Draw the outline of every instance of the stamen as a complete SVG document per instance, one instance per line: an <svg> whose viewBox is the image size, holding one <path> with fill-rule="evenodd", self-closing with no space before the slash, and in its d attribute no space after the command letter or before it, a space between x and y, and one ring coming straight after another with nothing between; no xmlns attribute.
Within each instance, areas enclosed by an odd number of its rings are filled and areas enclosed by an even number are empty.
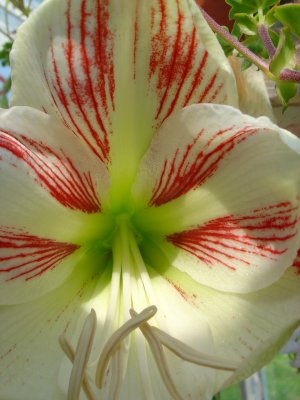
<svg viewBox="0 0 300 400"><path fill-rule="evenodd" d="M111 378L109 388L108 399L113 400L118 400L121 388L121 386L123 379L122 358L121 351L117 351L113 356L111 360L111 367L112 365L111 374Z"/></svg>
<svg viewBox="0 0 300 400"><path fill-rule="evenodd" d="M127 336L138 327L147 341L152 352L163 381L172 398L176 400L183 400L176 387L169 370L165 354L163 348L165 346L176 355L186 361L202 366L229 371L234 371L237 367L237 363L231 362L215 356L211 356L197 351L161 330L147 323L147 321L155 315L157 311L156 305L145 308L140 314L131 309L129 311L131 319L125 323L116 331L112 335L106 343L99 358L95 379L95 383L100 389L104 387L107 369L110 360L111 358L111 376L108 391L108 398L112 400L117 400L119 397L121 386L124 376L124 346L122 342ZM64 335L59 336L59 343L64 352L73 364L69 385L68 394L68 400L79 400L81 385L89 400L96 400L91 388L88 377L85 371L90 354L95 333L96 325L96 312L92 310L86 320L78 342L76 352L71 346Z"/></svg>
<svg viewBox="0 0 300 400"><path fill-rule="evenodd" d="M142 332L147 340L149 345L152 352L158 368L161 374L161 376L171 396L176 400L183 400L177 390L170 373L166 360L161 343L160 342L152 331L150 325L145 323L141 325L140 324L139 328ZM139 315L135 311L131 309L129 314L133 317L131 318L135 318Z"/></svg>
<svg viewBox="0 0 300 400"><path fill-rule="evenodd" d="M60 343L63 344L63 348L68 356L74 355L73 360L73 366L69 382L68 395L68 400L77 400L79 399L81 387L84 379L84 374L85 370L90 354L95 333L97 320L95 311L92 309L90 313L86 319L83 329L81 333L75 353L72 350L71 346L62 338L60 339Z"/></svg>
<svg viewBox="0 0 300 400"><path fill-rule="evenodd" d="M135 316L128 321L116 331L113 334L110 338L106 343L103 349L100 357L98 363L96 372L95 381L96 385L100 388L104 387L105 379L105 373L110 359L120 345L121 341L130 333L145 322L154 316L158 309L154 306L150 306L145 309L139 314Z"/></svg>
<svg viewBox="0 0 300 400"><path fill-rule="evenodd" d="M117 310L118 299L118 295L120 290L121 268L121 256L120 245L119 241L115 241L113 245L114 258L113 259L113 269L112 273L111 282L110 295L108 305L106 312L106 317L103 329L104 335L108 332L110 332L112 328L113 324L113 318L116 314ZM107 339L105 335L103 339Z"/></svg>
<svg viewBox="0 0 300 400"><path fill-rule="evenodd" d="M163 350L162 345L166 346L172 352L184 360L198 365L222 370L233 371L237 368L237 364L233 363L229 363L224 359L201 353L186 345L177 339L171 336L159 329L145 322L139 327L148 342L163 380L170 394L174 399L178 400L182 399L177 390L171 376ZM131 309L129 314L133 317L137 317L137 313Z"/></svg>
<svg viewBox="0 0 300 400"><path fill-rule="evenodd" d="M59 336L59 343L62 349L73 365L75 357L75 352L71 345L66 338L64 334L63 334ZM95 396L91 387L89 379L86 373L84 373L83 378L82 387L86 395L89 400L97 400Z"/></svg>
<svg viewBox="0 0 300 400"><path fill-rule="evenodd" d="M162 344L179 357L187 361L198 365L226 371L233 371L237 369L238 363L228 361L219 357L213 356L199 352L196 350L164 332L158 328L151 326L151 328Z"/></svg>

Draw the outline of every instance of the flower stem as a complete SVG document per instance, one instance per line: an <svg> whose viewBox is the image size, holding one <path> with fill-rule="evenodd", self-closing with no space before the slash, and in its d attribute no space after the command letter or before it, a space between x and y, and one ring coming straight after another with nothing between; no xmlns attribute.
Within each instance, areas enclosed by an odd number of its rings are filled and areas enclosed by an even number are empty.
<svg viewBox="0 0 300 400"><path fill-rule="evenodd" d="M212 18L199 6L202 13L207 22L213 31L217 33L237 50L256 65L260 69L268 76L272 79L274 79L273 74L269 70L269 64L267 61L263 60L251 51L245 46L236 38L229 33Z"/></svg>

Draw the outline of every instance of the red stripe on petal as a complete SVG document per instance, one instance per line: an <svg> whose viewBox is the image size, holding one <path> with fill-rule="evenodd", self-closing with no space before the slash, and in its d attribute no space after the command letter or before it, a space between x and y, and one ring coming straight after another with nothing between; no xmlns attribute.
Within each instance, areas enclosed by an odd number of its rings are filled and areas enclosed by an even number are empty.
<svg viewBox="0 0 300 400"><path fill-rule="evenodd" d="M112 41L113 35L108 29L109 17L108 7L109 1L97 1L94 6L86 0L81 1L79 12L76 4L68 0L66 12L66 38L55 38L55 33L49 32L50 51L52 71L44 70L44 75L55 107L65 123L77 136L81 137L91 150L102 161L108 164L110 151L109 140L111 129L110 111L114 108L114 96L115 88L113 58L113 45Z"/></svg>
<svg viewBox="0 0 300 400"><path fill-rule="evenodd" d="M81 30L81 41L82 67L85 74L86 80L86 85L82 86L85 88L84 98L79 101L90 99L91 105L96 117L97 122L100 128L103 133L103 138L101 142L97 132L92 129L92 134L101 150L104 159L108 160L109 156L109 150L108 133L104 125L104 123L99 112L97 101L93 86L91 75L91 63L88 56L87 49L87 45L88 33L86 28L87 20L89 15L86 10L86 1L83 0L81 8L81 22L80 26ZM108 107L107 105L105 89L102 87L102 92L100 92L100 96L102 100L103 107L107 116L108 114ZM82 96L82 87L79 94ZM101 62L100 64L101 73L102 71Z"/></svg>
<svg viewBox="0 0 300 400"><path fill-rule="evenodd" d="M178 286L180 285L176 283L169 279L167 279L167 280L179 294L185 301L189 302L189 297L187 293L182 289L182 287Z"/></svg>
<svg viewBox="0 0 300 400"><path fill-rule="evenodd" d="M294 261L292 266L295 268L297 276L298 275L300 275L300 250L298 250L297 256L295 260Z"/></svg>
<svg viewBox="0 0 300 400"><path fill-rule="evenodd" d="M196 257L210 268L214 267L216 264L220 264L232 270L236 269L236 263L250 267L255 259L264 258L274 261L278 260L288 249L288 244L295 236L297 232L298 216L298 207L296 207L289 202L283 202L263 208L255 210L250 214L245 216L227 216L210 221L204 225L191 230L173 234L167 237L167 240L177 247L186 251Z"/></svg>
<svg viewBox="0 0 300 400"><path fill-rule="evenodd" d="M47 271L51 270L58 266L60 262L80 247L73 244L63 243L48 239L42 238L22 232L11 231L4 229L0 229L0 260L1 264L0 271L0 276L5 274L5 281L12 281L17 279L21 279L27 281L41 275Z"/></svg>
<svg viewBox="0 0 300 400"><path fill-rule="evenodd" d="M4 149L14 156L18 160L24 162L30 169L36 177L37 184L46 189L50 195L63 205L71 209L80 210L87 213L92 213L99 212L101 208L100 202L96 194L90 171L80 173L69 157L61 150L59 154L43 144L34 141L20 134L23 143L14 138L7 132L0 132L0 148ZM9 161L12 166L18 168L16 163Z"/></svg>
<svg viewBox="0 0 300 400"><path fill-rule="evenodd" d="M78 55L86 63L87 59L86 55L85 44L78 46L76 42L72 37L71 6L71 0L68 1L67 18L67 32L66 55L69 71L69 80L68 82L70 91L69 95L73 103L78 109L79 116L84 122L91 136L100 150L102 155L102 161L107 160L108 154L108 149L101 140L91 123L85 107L85 103L90 102L91 92L89 84L91 82L88 75L85 76L84 82L82 82L82 78L78 77L76 73L76 69L78 61ZM85 22L88 15L89 14L83 13L81 17L81 28L85 26ZM79 54L75 54L75 50L79 50ZM104 132L104 138L106 138L106 132ZM90 71L85 70L86 74ZM83 31L84 36L87 34ZM103 127L102 120L101 122Z"/></svg>
<svg viewBox="0 0 300 400"><path fill-rule="evenodd" d="M190 39L189 51L186 59L185 66L183 70L181 80L175 94L170 106L162 120L163 123L167 117L173 112L176 107L180 94L184 84L186 81L192 65L195 56L196 44L196 28L194 27L192 34L189 39Z"/></svg>
<svg viewBox="0 0 300 400"><path fill-rule="evenodd" d="M217 79L217 73L215 73L211 78L203 91L198 101L198 103L207 102L206 99L207 95L212 92L214 86Z"/></svg>
<svg viewBox="0 0 300 400"><path fill-rule="evenodd" d="M187 106L189 103L194 93L199 86L203 79L203 75L205 66L208 59L208 53L206 50L203 54L203 56L198 69L197 70L192 81L192 83L190 89L186 95L185 100L183 106Z"/></svg>
<svg viewBox="0 0 300 400"><path fill-rule="evenodd" d="M181 108L189 104L200 102L220 102L224 95L224 77L217 67L212 61L202 42L198 27L194 24L194 20L190 10L185 7L182 2L175 0L176 7L164 1L159 1L157 8L153 7L152 13L151 36L151 48L149 72L149 82L153 79L159 101L156 112L156 128L160 127L163 121L176 109ZM155 18L159 19L155 24Z"/></svg>
<svg viewBox="0 0 300 400"><path fill-rule="evenodd" d="M160 79L161 81L160 86L164 87L164 92L161 99L157 112L156 119L160 116L169 92L172 81L177 80L177 75L179 64L178 59L180 56L180 49L182 46L181 40L182 32L182 20L183 18L179 8L178 0L176 0L177 8L178 19L176 25L176 29L177 29L175 41L173 45L173 53L171 58L170 63L165 64L162 69ZM167 36L165 39L170 43L170 40ZM184 63L186 62L186 58L184 56ZM182 65L179 66L182 67Z"/></svg>
<svg viewBox="0 0 300 400"><path fill-rule="evenodd" d="M139 6L139 2L137 2L136 5L135 15L134 30L134 39L133 52L134 70L133 75L134 81L136 78L136 70L137 56L137 52L139 33L139 25L138 20L139 20L138 16L139 10L138 11Z"/></svg>
<svg viewBox="0 0 300 400"><path fill-rule="evenodd" d="M182 288L181 284L178 282L173 281L172 279L166 278L166 281L171 285L173 289L175 289L178 294L179 294L181 298L192 306L196 308L199 308L199 304L197 304L195 300L196 300L198 296L194 293L188 292Z"/></svg>
<svg viewBox="0 0 300 400"><path fill-rule="evenodd" d="M93 60L90 55L89 61L91 65L95 66L98 70L98 78L94 85L94 87L102 103L100 108L104 108L107 118L109 115L109 108L108 104L110 100L113 111L115 109L114 104L115 85L114 66L113 38L113 34L109 29L109 20L110 18L108 8L109 4L109 0L98 1L96 5L97 24L95 30L90 33L95 51ZM108 94L106 90L106 81L108 88ZM88 43L86 42L86 47L88 47Z"/></svg>
<svg viewBox="0 0 300 400"><path fill-rule="evenodd" d="M89 140L79 127L71 111L71 104L70 100L66 94L62 82L62 78L60 75L55 55L55 51L52 45L50 49L51 54L51 58L52 64L55 80L49 83L46 72L44 70L44 75L54 103L65 125L73 131L77 136L81 137L88 146L97 157L103 162L103 156L99 151ZM52 90L52 86L58 98L56 99ZM59 99L60 104L57 103Z"/></svg>
<svg viewBox="0 0 300 400"><path fill-rule="evenodd" d="M152 18L151 27L153 31L155 18L159 15L161 19L160 20L160 25L158 33L153 35L152 42L152 51L150 59L149 72L149 81L155 73L160 70L160 67L164 64L166 57L168 47L168 41L166 37L166 9L165 5L164 0L159 0L159 5L160 9L158 14L155 8L152 9L152 15L151 13ZM159 77L158 86L159 88L163 87L163 83L160 76Z"/></svg>
<svg viewBox="0 0 300 400"><path fill-rule="evenodd" d="M158 206L168 202L186 193L192 189L203 184L205 181L215 173L224 157L228 155L235 147L238 144L258 131L253 128L244 127L234 131L234 127L229 128L216 132L212 137L205 145L201 145L201 141L205 130L201 131L185 149L177 149L174 155L169 159L165 159L160 176L155 185L150 202L150 205ZM235 132L230 136L225 139L220 143L219 138L230 131Z"/></svg>
<svg viewBox="0 0 300 400"><path fill-rule="evenodd" d="M219 95L222 91L224 87L224 84L222 83L220 83L216 88L214 91L211 91L210 96L206 101L208 103L214 103L215 101L219 96ZM225 104L226 98L227 97L223 95L223 97L221 101L220 100L220 104Z"/></svg>

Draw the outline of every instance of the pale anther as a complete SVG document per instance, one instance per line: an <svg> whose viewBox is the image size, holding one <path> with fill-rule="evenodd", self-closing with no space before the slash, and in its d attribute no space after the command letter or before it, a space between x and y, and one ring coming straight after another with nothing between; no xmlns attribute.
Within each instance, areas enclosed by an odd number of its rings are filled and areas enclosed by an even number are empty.
<svg viewBox="0 0 300 400"><path fill-rule="evenodd" d="M179 357L187 361L198 365L226 371L233 371L237 369L239 363L230 362L222 358L202 353L185 344L177 339L169 335L158 328L154 327L151 327L155 334L162 344Z"/></svg>
<svg viewBox="0 0 300 400"><path fill-rule="evenodd" d="M109 392L109 398L113 400L118 398L123 377L122 370L122 342L130 333L139 328L147 341L161 375L162 379L165 384L167 389L174 400L182 400L170 373L163 347L163 345L177 356L186 361L195 364L206 367L230 371L234 371L237 367L237 363L229 362L221 358L202 353L185 344L156 327L155 327L146 322L153 317L157 311L156 306L151 306L138 313L132 309L129 310L131 319L126 322L117 330L112 335L106 343L99 358L96 372L95 383L99 388L103 388L105 384L106 373L110 359L112 368ZM75 352L65 337L65 335L61 335L59 339L62 349L73 364L73 367L69 383L68 400L79 400L81 385L89 400L95 400L85 371L90 354L94 337L96 326L96 315L93 309L86 320Z"/></svg>
<svg viewBox="0 0 300 400"><path fill-rule="evenodd" d="M69 382L68 395L68 400L77 400L79 399L81 387L83 383L85 370L89 359L90 354L95 333L97 320L95 311L92 309L86 320L80 336L76 350L74 355L73 366ZM71 354L71 348L68 344L63 347L67 349L67 353Z"/></svg>
<svg viewBox="0 0 300 400"><path fill-rule="evenodd" d="M174 400L183 400L177 390L170 373L162 346L160 342L152 331L152 327L148 324L144 322L144 323L139 326L139 328L145 337L149 345L152 352L158 368L160 372L162 378L170 394ZM130 314L134 319L138 314L134 310L130 310Z"/></svg>
<svg viewBox="0 0 300 400"><path fill-rule="evenodd" d="M74 363L75 355L75 351L72 347L71 345L66 338L64 334L63 334L59 336L59 343L62 349L72 364ZM82 388L86 395L89 400L96 400L96 398L91 387L91 385L88 377L86 373L84 373L83 377Z"/></svg>
<svg viewBox="0 0 300 400"><path fill-rule="evenodd" d="M109 384L108 399L113 400L117 400L120 398L119 396L123 380L122 358L122 354L121 351L116 351L112 357L111 360L111 376Z"/></svg>
<svg viewBox="0 0 300 400"><path fill-rule="evenodd" d="M224 359L201 353L194 349L186 345L177 339L171 336L159 329L150 325L146 321L139 327L148 342L164 382L169 392L174 399L180 400L181 398L172 379L164 354L162 345L166 346L171 351L179 357L186 361L202 366L231 371L235 370L237 368L237 364L229 363ZM130 315L135 318L138 314L134 310L130 310Z"/></svg>
<svg viewBox="0 0 300 400"><path fill-rule="evenodd" d="M103 349L99 359L96 372L95 381L96 385L100 388L104 387L105 379L105 375L109 361L124 339L128 335L138 327L145 322L154 316L158 309L154 306L150 306L145 309L139 314L133 318L129 320L122 326L116 331L115 331L106 343Z"/></svg>

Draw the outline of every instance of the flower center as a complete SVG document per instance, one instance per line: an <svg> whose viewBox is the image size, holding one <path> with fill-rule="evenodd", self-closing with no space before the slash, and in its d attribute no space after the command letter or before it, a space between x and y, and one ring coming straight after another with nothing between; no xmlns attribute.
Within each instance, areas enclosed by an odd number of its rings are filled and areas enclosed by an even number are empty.
<svg viewBox="0 0 300 400"><path fill-rule="evenodd" d="M153 318L157 311L155 295L146 265L139 247L139 241L147 240L136 230L129 213L121 213L114 217L115 225L110 242L113 259L110 293L105 318L98 337L102 343L100 347L101 353L98 358L95 378L91 379L87 372L89 359L97 326L96 313L92 310L85 323L80 336L76 350L74 350L64 335L60 336L60 344L63 350L73 365L69 383L68 400L79 400L81 389L85 391L88 399L96 400L97 388L101 390L101 398L118 400L130 357L129 353L132 345L136 346L141 378L145 387L151 388L151 382L148 359L150 350L164 384L173 399L181 400L180 390L176 386L169 368L165 348L184 360L196 364L212 368L227 370L233 370L237 367L220 358L200 353L171 336L157 327L146 323L149 319ZM136 331L133 342L131 336L132 331ZM143 311L138 313L135 309ZM153 324L157 325L155 319Z"/></svg>
<svg viewBox="0 0 300 400"><path fill-rule="evenodd" d="M130 212L121 212L112 216L113 226L107 245L111 248L112 258L112 271L109 295L104 322L101 327L99 349L101 354L92 364L97 365L95 378L91 379L87 371L93 367L88 365L97 325L96 313L92 310L84 325L75 351L63 334L60 339L60 344L63 350L73 365L69 383L68 400L79 400L81 390L84 390L88 399L93 400L100 398L117 400L120 396L123 381L132 356L129 349L136 345L136 356L143 385L147 390L147 398L153 398L149 357L149 349L152 355L163 382L172 399L180 400L183 398L172 377L164 349L166 348L177 356L186 361L206 367L227 370L233 370L237 367L228 363L220 358L202 354L171 336L157 327L157 320L153 319L154 326L148 324L148 320L154 317L157 311L157 302L149 274L149 270L140 251L140 246L145 253L150 252L150 264L157 264L152 259L158 252L152 248L155 239L142 230L137 229ZM134 331L134 338L130 335Z"/></svg>

